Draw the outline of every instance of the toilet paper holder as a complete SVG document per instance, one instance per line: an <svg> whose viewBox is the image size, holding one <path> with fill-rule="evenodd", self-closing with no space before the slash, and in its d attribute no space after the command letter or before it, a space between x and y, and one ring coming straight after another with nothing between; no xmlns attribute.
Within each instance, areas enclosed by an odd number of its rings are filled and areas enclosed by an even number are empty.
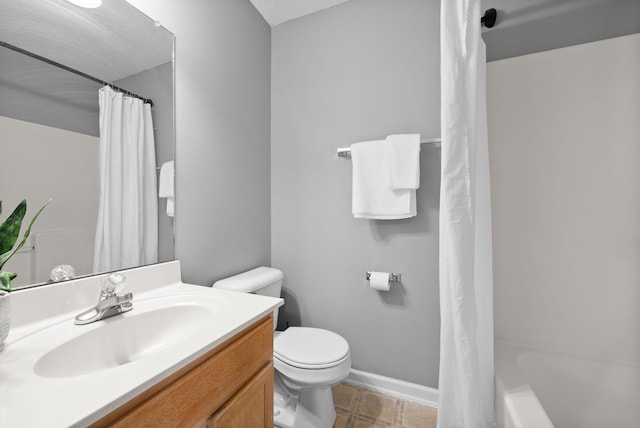
<svg viewBox="0 0 640 428"><path fill-rule="evenodd" d="M401 281L401 274L399 273L389 273L389 283L400 283ZM366 274L366 279L369 280L370 280L371 274L371 272L367 271Z"/></svg>

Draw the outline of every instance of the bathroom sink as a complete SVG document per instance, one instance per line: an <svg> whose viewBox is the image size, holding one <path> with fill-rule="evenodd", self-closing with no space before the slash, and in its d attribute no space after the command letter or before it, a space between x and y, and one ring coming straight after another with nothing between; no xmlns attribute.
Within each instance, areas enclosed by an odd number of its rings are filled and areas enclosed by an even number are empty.
<svg viewBox="0 0 640 428"><path fill-rule="evenodd" d="M0 409L0 427L51 427L90 426L113 410L122 406L204 357L215 353L216 349L271 313L282 304L282 300L182 283L179 260L126 271L128 284L125 291L133 293L133 310L103 320L83 325L74 325L74 317L96 303L104 276L95 276L12 292L12 329L0 352L0 392L4 392Z"/></svg>
<svg viewBox="0 0 640 428"><path fill-rule="evenodd" d="M34 372L39 376L52 378L73 377L109 370L156 355L187 340L209 326L211 322L219 318L224 306L211 299L195 298L187 296L176 296L144 300L140 302L134 301L134 309L127 313L84 326L72 326L76 331L75 335L47 352L38 359L34 367ZM62 328L69 329L69 325L53 326L38 334L56 334L56 329Z"/></svg>

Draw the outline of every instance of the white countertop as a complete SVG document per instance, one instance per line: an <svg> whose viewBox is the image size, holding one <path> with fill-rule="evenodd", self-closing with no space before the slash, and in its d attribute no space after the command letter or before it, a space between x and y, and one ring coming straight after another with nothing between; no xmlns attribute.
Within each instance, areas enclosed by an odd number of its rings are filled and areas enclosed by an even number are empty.
<svg viewBox="0 0 640 428"><path fill-rule="evenodd" d="M184 301L205 305L213 302L214 316L194 331L186 331L177 343L147 354L143 357L107 369L84 374L55 377L39 374L35 368L44 355L60 344L102 326L105 320L82 326L73 325L77 309L38 320L31 318L32 322L22 323L12 329L0 354L0 427L28 427L43 426L54 427L85 426L91 424L150 387L241 331L283 304L283 300L180 283L173 283L137 293L134 291L133 310L112 318L136 316L136 306L142 312L151 305L162 304L166 296L177 296ZM38 291L34 290L31 297L36 296Z"/></svg>

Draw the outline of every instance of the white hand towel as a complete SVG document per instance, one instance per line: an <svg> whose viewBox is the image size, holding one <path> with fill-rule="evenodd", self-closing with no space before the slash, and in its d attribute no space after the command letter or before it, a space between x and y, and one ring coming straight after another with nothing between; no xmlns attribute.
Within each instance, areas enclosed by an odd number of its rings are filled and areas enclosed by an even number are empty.
<svg viewBox="0 0 640 428"><path fill-rule="evenodd" d="M174 165L174 161L169 161L162 164L160 171L159 184L159 198L167 198L166 205L166 214L170 217L174 217L174 198L175 194L174 189L175 174Z"/></svg>
<svg viewBox="0 0 640 428"><path fill-rule="evenodd" d="M391 187L394 189L415 189L419 188L420 182L420 134L399 134L387 136L386 140L388 144L390 168L390 173Z"/></svg>
<svg viewBox="0 0 640 428"><path fill-rule="evenodd" d="M352 211L355 218L382 219L386 220L408 218L416 215L415 189L391 189L388 145L385 140L377 140L351 144L351 153L353 166L352 183Z"/></svg>

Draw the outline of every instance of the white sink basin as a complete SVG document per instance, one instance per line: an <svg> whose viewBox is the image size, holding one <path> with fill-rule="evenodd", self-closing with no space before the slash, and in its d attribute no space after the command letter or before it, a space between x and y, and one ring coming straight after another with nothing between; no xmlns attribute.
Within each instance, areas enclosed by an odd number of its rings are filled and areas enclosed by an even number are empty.
<svg viewBox="0 0 640 428"><path fill-rule="evenodd" d="M185 298L163 298L164 303L171 306L145 310L137 308L134 300L134 308L130 313L118 315L99 322L100 326L63 343L48 352L37 361L34 368L36 374L46 377L73 377L106 370L150 356L189 338L193 334L205 327L214 319L218 308L183 302ZM84 326L76 326L79 331ZM46 333L56 333L52 331Z"/></svg>
<svg viewBox="0 0 640 428"><path fill-rule="evenodd" d="M193 333L209 323L216 313L210 308L192 305L182 305L152 310L136 314L134 306L131 316L116 316L106 319L100 327L67 341L43 355L36 363L34 370L38 375L46 377L63 377L78 376L108 369L132 362L152 355L186 339Z"/></svg>

